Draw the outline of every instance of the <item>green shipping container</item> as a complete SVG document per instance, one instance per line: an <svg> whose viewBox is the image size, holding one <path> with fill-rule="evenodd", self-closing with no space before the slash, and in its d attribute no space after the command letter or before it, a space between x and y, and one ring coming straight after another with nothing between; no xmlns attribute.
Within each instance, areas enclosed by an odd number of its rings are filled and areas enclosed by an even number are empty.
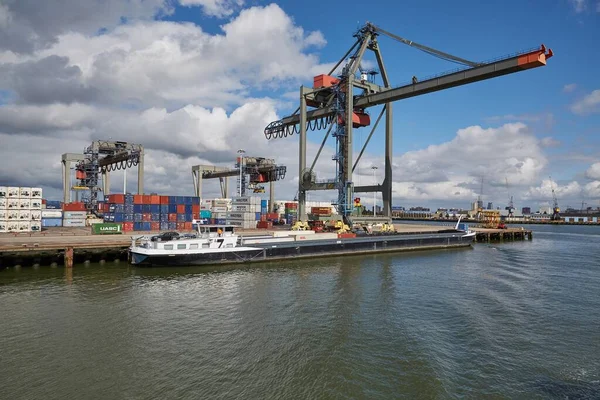
<svg viewBox="0 0 600 400"><path fill-rule="evenodd" d="M92 234L96 235L117 234L122 234L122 223L100 223L98 224L92 224Z"/></svg>

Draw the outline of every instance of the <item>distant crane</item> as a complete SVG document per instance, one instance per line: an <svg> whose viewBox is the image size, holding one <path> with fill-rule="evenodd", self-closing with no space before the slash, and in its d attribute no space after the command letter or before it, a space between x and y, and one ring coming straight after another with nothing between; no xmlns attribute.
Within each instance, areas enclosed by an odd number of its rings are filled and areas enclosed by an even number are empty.
<svg viewBox="0 0 600 400"><path fill-rule="evenodd" d="M506 210L508 210L508 217L513 217L515 208L514 207L513 197L510 193L508 181L506 176L505 178L507 191L509 196L509 202L507 208L506 206Z"/></svg>
<svg viewBox="0 0 600 400"><path fill-rule="evenodd" d="M550 175L551 192L552 190L553 206L551 220L556 221L560 220L561 219L560 214L560 210L554 188L554 184Z"/></svg>

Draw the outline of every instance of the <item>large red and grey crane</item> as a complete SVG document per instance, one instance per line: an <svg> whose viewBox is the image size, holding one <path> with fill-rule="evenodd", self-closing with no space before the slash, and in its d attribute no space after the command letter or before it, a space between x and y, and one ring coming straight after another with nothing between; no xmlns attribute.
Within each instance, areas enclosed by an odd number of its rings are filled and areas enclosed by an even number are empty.
<svg viewBox="0 0 600 400"><path fill-rule="evenodd" d="M356 41L327 75L315 76L312 89L302 86L300 90L300 106L292 115L271 123L264 130L267 140L299 134L299 158L298 219L306 219L306 192L310 190L338 190L338 197L335 204L342 215L348 216L353 208L353 194L361 192L382 192L385 216L391 217L392 187L392 103L401 100L546 65L546 60L554 54L544 46L510 55L487 62L472 62L395 35L368 22L354 34ZM398 87L392 87L383 60L378 38L381 34L436 57L463 65L460 69L419 81L414 75L411 83ZM385 114L385 158L384 179L382 185L353 186L352 174L384 114ZM317 160L330 134L336 139L336 153L333 158L336 162L336 177L328 181L318 181L313 170ZM384 105L357 159L353 161L353 129L370 126L370 117L366 112L366 108ZM307 130L323 130L329 128L311 166L307 169L306 150ZM373 52L383 81L383 86L373 83L373 74L362 70L361 63L367 50ZM333 75L344 61L344 66L339 74Z"/></svg>

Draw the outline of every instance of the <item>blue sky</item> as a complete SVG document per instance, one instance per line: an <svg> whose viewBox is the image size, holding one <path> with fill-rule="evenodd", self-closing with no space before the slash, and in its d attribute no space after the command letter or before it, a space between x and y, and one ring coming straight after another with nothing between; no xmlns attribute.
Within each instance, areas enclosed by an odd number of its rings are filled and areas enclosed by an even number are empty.
<svg viewBox="0 0 600 400"><path fill-rule="evenodd" d="M505 179L509 179L515 196L523 206L547 203L552 185L563 200L573 206L587 197L592 205L600 204L600 94L600 84L595 67L600 61L597 40L600 36L600 0L509 1L497 2L371 1L367 3L305 1L213 0L113 0L100 4L87 0L45 8L29 8L0 0L0 18L5 11L12 22L0 29L6 48L0 47L0 71L6 70L0 84L0 134L7 145L1 170L8 171L16 148L41 133L48 146L76 152L91 140L107 135L144 143L148 149L147 186L158 193L190 189L188 165L200 163L225 163L240 145L289 165L291 178L283 185L286 197L295 191L295 139L267 144L261 132L267 120L284 116L295 108L299 84L312 85L311 76L323 72L353 44L352 32L368 21L401 36L473 61L483 61L544 44L556 53L547 66L394 103L394 201L403 205L458 206L467 207L479 192L479 174L484 174L488 200L499 202L506 198ZM458 67L381 36L380 43L391 82L395 85ZM380 128L370 145L355 180L369 180L371 164L382 167L383 135ZM61 166L54 161L40 182L53 194L60 190L60 180L54 175ZM331 141L318 168L326 178L335 165L328 160L333 149ZM6 172L0 178L35 182L35 173L30 171L19 178ZM314 153L322 135L312 132L309 153ZM368 129L356 130L356 147L367 137ZM56 154L40 151L40 159L57 160ZM15 115L27 115L34 122L12 121ZM37 79L23 79L24 71L34 71ZM216 194L216 186L209 186L206 192ZM378 108L369 109L374 119ZM455 156L454 164L444 160Z"/></svg>

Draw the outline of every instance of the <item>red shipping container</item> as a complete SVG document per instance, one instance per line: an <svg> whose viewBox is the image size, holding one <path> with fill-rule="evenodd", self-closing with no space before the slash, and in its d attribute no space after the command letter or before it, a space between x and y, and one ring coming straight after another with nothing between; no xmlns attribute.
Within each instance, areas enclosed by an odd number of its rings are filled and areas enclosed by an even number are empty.
<svg viewBox="0 0 600 400"><path fill-rule="evenodd" d="M160 203L160 197L162 196L155 195L151 195L150 198L150 204L157 205L161 204Z"/></svg>
<svg viewBox="0 0 600 400"><path fill-rule="evenodd" d="M198 220L196 219L200 219L200 214L201 213L197 212L192 214L192 218Z"/></svg>
<svg viewBox="0 0 600 400"><path fill-rule="evenodd" d="M110 194L109 196L108 194L106 201L107 203L118 204L124 204L125 202L125 196L122 194Z"/></svg>
<svg viewBox="0 0 600 400"><path fill-rule="evenodd" d="M148 195L144 195L142 196L143 198L143 203L141 204L151 204L151 197L153 196Z"/></svg>
<svg viewBox="0 0 600 400"><path fill-rule="evenodd" d="M134 195L134 204L144 204L143 201L143 196L141 195Z"/></svg>
<svg viewBox="0 0 600 400"><path fill-rule="evenodd" d="M341 233L343 234L338 234L338 238L355 238L356 236L356 234L354 233Z"/></svg>
<svg viewBox="0 0 600 400"><path fill-rule="evenodd" d="M42 199L42 204L47 204L47 200L46 199Z"/></svg>
<svg viewBox="0 0 600 400"><path fill-rule="evenodd" d="M169 222L177 222L177 214L175 213L170 213L169 215L168 213L168 218Z"/></svg>
<svg viewBox="0 0 600 400"><path fill-rule="evenodd" d="M132 222L123 222L122 225L122 229L124 232L128 232L133 231L134 227L134 223Z"/></svg>
<svg viewBox="0 0 600 400"><path fill-rule="evenodd" d="M160 229L160 222L152 222L151 225L151 230L154 231L159 231Z"/></svg>
<svg viewBox="0 0 600 400"><path fill-rule="evenodd" d="M160 196L160 204L163 205L168 205L169 203L169 196Z"/></svg>
<svg viewBox="0 0 600 400"><path fill-rule="evenodd" d="M74 202L70 203L64 203L63 206L63 210L66 211L86 211L85 204L81 202Z"/></svg>
<svg viewBox="0 0 600 400"><path fill-rule="evenodd" d="M185 222L184 225L184 230L189 231L193 230L192 229L192 223L190 222Z"/></svg>
<svg viewBox="0 0 600 400"><path fill-rule="evenodd" d="M177 230L180 231L186 230L185 229L185 222L177 222Z"/></svg>
<svg viewBox="0 0 600 400"><path fill-rule="evenodd" d="M260 229L272 229L273 225L271 221L260 221L258 222L257 223L257 228Z"/></svg>
<svg viewBox="0 0 600 400"><path fill-rule="evenodd" d="M145 222L151 222L152 220L152 214L150 213L143 213L142 216L142 221Z"/></svg>
<svg viewBox="0 0 600 400"><path fill-rule="evenodd" d="M196 204L192 205L192 213L200 213L200 206L199 204Z"/></svg>
<svg viewBox="0 0 600 400"><path fill-rule="evenodd" d="M178 204L177 207L177 213L180 214L185 214L185 205L181 204Z"/></svg>

